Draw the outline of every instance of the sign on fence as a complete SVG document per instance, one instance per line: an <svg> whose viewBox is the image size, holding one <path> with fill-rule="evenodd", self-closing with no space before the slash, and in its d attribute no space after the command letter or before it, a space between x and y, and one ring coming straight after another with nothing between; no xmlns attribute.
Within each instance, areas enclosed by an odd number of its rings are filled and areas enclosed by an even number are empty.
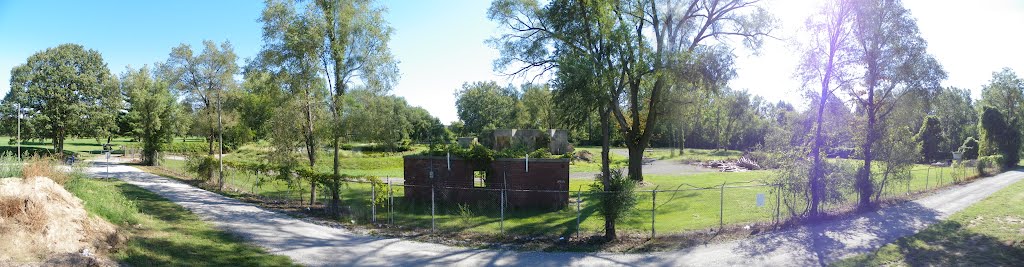
<svg viewBox="0 0 1024 267"><path fill-rule="evenodd" d="M756 196L756 206L759 207L763 207L765 204L765 194L763 193L758 193Z"/></svg>

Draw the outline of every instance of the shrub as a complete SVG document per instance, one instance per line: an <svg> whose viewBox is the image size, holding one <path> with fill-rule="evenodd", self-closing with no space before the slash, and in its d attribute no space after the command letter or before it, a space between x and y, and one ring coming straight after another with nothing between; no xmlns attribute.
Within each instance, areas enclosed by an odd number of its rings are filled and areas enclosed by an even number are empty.
<svg viewBox="0 0 1024 267"><path fill-rule="evenodd" d="M940 122L938 118L934 116L927 116L924 120L920 129L915 138L919 152L923 158L923 161L929 163L946 158L945 153L941 153L939 149L942 131L940 127Z"/></svg>
<svg viewBox="0 0 1024 267"><path fill-rule="evenodd" d="M963 150L962 160L966 160L973 159L977 159L979 155L979 144L977 140L973 137L967 137L964 141L961 147Z"/></svg>
<svg viewBox="0 0 1024 267"><path fill-rule="evenodd" d="M980 123L979 131L981 135L981 141L979 153L982 155L994 155L998 153L1003 156L1002 165L1006 168L1014 166L1020 161L1019 155L1021 146L1021 138L1019 130L1008 124L1003 115L997 110L991 107L984 107Z"/></svg>
<svg viewBox="0 0 1024 267"><path fill-rule="evenodd" d="M993 155L991 156L986 156L978 158L976 166L977 171L980 175L985 176L991 175L1001 171L1005 165L1004 162L1005 158L1001 155Z"/></svg>
<svg viewBox="0 0 1024 267"><path fill-rule="evenodd" d="M209 156L202 155L204 156L193 155L186 158L186 170L194 174L196 174L199 179L206 181L208 181L213 178L214 174L218 169L218 162L216 158Z"/></svg>
<svg viewBox="0 0 1024 267"><path fill-rule="evenodd" d="M636 182L632 179L626 178L618 168L611 171L608 188L606 188L601 184L600 179L590 186L591 196L596 196L597 210L607 221L611 221L616 223L621 222L624 217L623 215L631 209L637 202L637 197L634 193L636 186Z"/></svg>

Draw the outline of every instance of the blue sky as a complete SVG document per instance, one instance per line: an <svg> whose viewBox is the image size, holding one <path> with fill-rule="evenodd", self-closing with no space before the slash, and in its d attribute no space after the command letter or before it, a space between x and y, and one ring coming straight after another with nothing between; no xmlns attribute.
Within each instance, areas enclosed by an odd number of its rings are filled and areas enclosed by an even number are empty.
<svg viewBox="0 0 1024 267"><path fill-rule="evenodd" d="M101 52L113 73L120 74L129 65L136 67L165 60L171 48L181 43L199 46L203 40L231 41L242 65L245 58L254 57L262 45L260 24L256 21L263 7L262 1L221 0L211 1L180 0L174 1L24 1L0 0L0 96L9 89L9 70L34 53L63 43L77 43ZM453 95L463 82L495 79L500 83L521 83L497 74L492 70L492 63L498 53L483 42L498 32L496 25L485 18L489 0L397 0L380 2L390 10L386 17L395 31L390 44L393 52L400 61L401 80L392 93L404 97L413 105L422 106L446 123L457 119ZM929 49L951 75L944 85L973 89L977 93L995 71L1003 67L1011 67L1024 76L1024 38L1018 32L1024 21L1024 1L1005 0L954 1L950 0L903 0L917 19L923 35L930 43ZM800 101L797 92L799 84L791 76L797 62L788 40L820 1L812 0L769 0L769 8L782 22L776 35L784 39L768 41L759 56L740 49L736 50L738 78L730 83L733 88L747 89L770 100Z"/></svg>

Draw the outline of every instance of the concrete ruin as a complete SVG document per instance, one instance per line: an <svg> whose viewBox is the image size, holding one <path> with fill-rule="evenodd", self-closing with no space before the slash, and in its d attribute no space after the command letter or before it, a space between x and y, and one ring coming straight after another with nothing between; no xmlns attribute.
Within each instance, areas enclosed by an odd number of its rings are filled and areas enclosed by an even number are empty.
<svg viewBox="0 0 1024 267"><path fill-rule="evenodd" d="M496 129L490 137L485 137L490 139L491 148L498 151L519 146L523 147L530 151L545 147L548 149L551 154L563 154L573 152L573 149L568 139L568 131L557 129L542 130L532 129Z"/></svg>

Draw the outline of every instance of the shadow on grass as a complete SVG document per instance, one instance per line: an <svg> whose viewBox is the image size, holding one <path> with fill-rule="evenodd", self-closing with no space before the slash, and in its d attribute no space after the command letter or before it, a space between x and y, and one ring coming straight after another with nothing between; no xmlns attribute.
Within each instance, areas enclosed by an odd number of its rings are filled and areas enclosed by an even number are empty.
<svg viewBox="0 0 1024 267"><path fill-rule="evenodd" d="M950 266L954 265L969 266L1009 266L1018 265L1024 262L1024 240L1018 240L1013 244L1007 244L994 237L973 232L956 221L944 221L933 225L913 236L902 238L872 254L857 257L835 264L839 266L859 266L889 264L901 259L909 266Z"/></svg>
<svg viewBox="0 0 1024 267"><path fill-rule="evenodd" d="M223 231L216 230L182 207L175 204L166 199L139 187L128 184L118 184L117 189L127 198L134 201L140 212L162 222L144 224L133 230L134 234L123 249L116 254L122 263L131 266L290 266L291 264L286 257L270 255L258 247L244 244L240 238Z"/></svg>

